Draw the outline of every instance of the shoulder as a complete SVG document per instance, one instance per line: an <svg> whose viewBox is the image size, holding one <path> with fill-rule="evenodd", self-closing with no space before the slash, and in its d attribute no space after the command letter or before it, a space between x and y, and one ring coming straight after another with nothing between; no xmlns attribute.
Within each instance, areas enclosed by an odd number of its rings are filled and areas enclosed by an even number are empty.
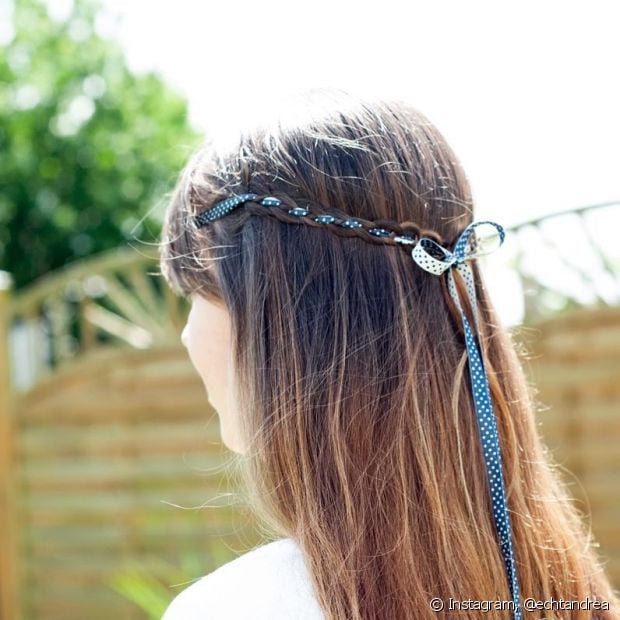
<svg viewBox="0 0 620 620"><path fill-rule="evenodd" d="M303 620L323 620L323 615L313 593L309 575L300 548L293 539L285 538L257 547L200 578L176 596L167 608L162 620L218 620L222 619L239 620L247 619L258 620L298 619Z"/></svg>

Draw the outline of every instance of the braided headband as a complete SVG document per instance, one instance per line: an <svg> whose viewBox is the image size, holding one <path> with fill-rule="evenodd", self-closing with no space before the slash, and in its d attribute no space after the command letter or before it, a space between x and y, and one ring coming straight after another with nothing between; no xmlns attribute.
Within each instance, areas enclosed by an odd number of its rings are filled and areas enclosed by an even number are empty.
<svg viewBox="0 0 620 620"><path fill-rule="evenodd" d="M448 270L448 289L461 317L464 331L468 358L471 386L490 491L494 521L499 540L512 598L514 620L522 620L519 585L512 542L511 526L502 471L502 461L496 419L493 409L487 376L481 353L457 293L452 267L458 270L464 281L473 315L476 333L480 333L473 273L467 261L489 253L501 245L505 238L504 228L498 224L490 221L480 221L469 224L458 238L452 253L434 240L424 236L416 239L408 235L393 236L394 232L381 228L371 228L366 231L373 236L391 237L394 242L413 246L411 253L414 262L424 270L438 276ZM257 200L257 194L248 193L231 197L218 203L193 218L197 229L226 215L243 203L251 201L267 207L280 207L283 201L270 196ZM484 240L474 239L475 228L483 225L493 227L498 241L495 247L485 248ZM362 223L352 218L340 221L335 216L322 214L312 217L316 222L327 224L335 223L346 228L362 228ZM288 209L289 214L302 218L309 216L309 210L299 207Z"/></svg>

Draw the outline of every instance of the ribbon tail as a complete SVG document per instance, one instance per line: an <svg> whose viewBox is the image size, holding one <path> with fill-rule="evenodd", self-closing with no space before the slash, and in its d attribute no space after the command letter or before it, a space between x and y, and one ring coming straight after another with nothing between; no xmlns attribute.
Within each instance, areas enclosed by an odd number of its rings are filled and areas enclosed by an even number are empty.
<svg viewBox="0 0 620 620"><path fill-rule="evenodd" d="M449 291L461 315L465 336L472 393L483 451L488 482L491 496L494 521L499 538L514 608L513 617L517 620L521 620L522 612L512 539L511 526L506 497L499 439L495 414L493 410L489 386L481 355L469 322L460 301L452 269L450 269L448 275L448 285ZM455 266L464 277L471 307L477 330L478 320L473 275L469 267L462 262Z"/></svg>

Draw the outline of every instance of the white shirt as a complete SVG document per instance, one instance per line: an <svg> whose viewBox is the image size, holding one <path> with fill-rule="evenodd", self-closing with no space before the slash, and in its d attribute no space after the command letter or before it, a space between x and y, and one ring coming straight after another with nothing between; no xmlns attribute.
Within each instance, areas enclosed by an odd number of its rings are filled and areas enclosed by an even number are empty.
<svg viewBox="0 0 620 620"><path fill-rule="evenodd" d="M223 565L214 571L200 578L176 596L165 611L163 620L326 620L324 615L314 595L308 571L300 548L293 539L285 538L259 546Z"/></svg>

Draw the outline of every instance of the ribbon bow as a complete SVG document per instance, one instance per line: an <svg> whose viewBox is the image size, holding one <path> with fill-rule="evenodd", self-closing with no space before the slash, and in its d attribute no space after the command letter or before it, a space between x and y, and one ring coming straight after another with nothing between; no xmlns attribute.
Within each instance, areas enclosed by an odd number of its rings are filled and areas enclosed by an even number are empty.
<svg viewBox="0 0 620 620"><path fill-rule="evenodd" d="M505 231L499 224L489 221L481 221L470 224L459 237L452 253L430 238L422 236L412 250L412 258L422 269L435 275L440 275L449 269L448 278L449 292L459 311L464 328L472 391L488 479L495 525L499 538L513 603L513 619L521 620L522 616L519 587L515 563L515 556L512 544L511 528L502 469L502 462L496 420L493 409L488 381L481 353L457 293L452 267L459 271L465 283L474 319L477 334L479 326L473 273L467 261L478 258L495 250L502 244L505 238ZM475 239L474 232L476 228L484 225L495 227L495 238Z"/></svg>

